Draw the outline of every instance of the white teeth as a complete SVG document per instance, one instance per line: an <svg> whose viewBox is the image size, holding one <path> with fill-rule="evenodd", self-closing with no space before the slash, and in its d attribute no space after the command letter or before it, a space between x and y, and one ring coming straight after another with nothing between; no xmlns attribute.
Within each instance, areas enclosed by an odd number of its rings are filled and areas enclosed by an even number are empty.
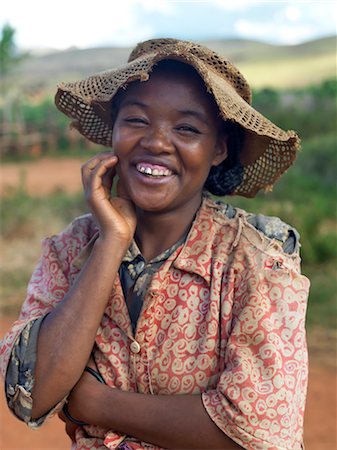
<svg viewBox="0 0 337 450"><path fill-rule="evenodd" d="M171 170L167 169L156 169L158 168L151 169L150 167L146 167L140 164L137 164L136 169L141 173L145 173L146 175L150 175L154 177L159 176L169 176L172 174Z"/></svg>

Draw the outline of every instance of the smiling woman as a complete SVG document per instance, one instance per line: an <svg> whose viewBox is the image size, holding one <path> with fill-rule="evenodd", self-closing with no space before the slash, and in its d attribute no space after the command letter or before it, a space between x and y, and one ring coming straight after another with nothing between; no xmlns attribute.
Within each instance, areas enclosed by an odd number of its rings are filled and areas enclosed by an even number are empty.
<svg viewBox="0 0 337 450"><path fill-rule="evenodd" d="M167 218L170 214L177 225L171 230L176 235L171 237L172 243L162 239L163 250L170 247L182 234L179 224L184 228L189 226L201 202L203 188L211 167L220 164L227 156L227 139L221 128L222 121L219 117L217 106L194 69L181 63L165 61L155 67L151 77L147 82L133 82L123 93L113 127L112 144L114 151L120 162L117 168L117 174L128 196L137 207L145 213L150 211Z"/></svg>
<svg viewBox="0 0 337 450"><path fill-rule="evenodd" d="M64 232L45 240L40 261L32 277L20 317L5 337L0 351L8 404L15 414L30 426L39 428L56 410L64 420L75 449L156 449L160 448L301 450L303 441L303 419L307 382L307 357L304 322L309 282L300 272L299 239L297 231L277 218L251 214L214 199L211 194L253 196L261 189L268 190L295 159L300 142L295 132L283 131L251 107L251 91L244 77L231 63L208 49L194 43L169 39L159 39L138 44L125 67L98 74L79 82L60 85L56 98L57 107L74 120L74 126L88 139L110 147L108 151L98 154L82 166L82 178L85 196L92 213L75 219ZM118 179L116 197L111 193L114 178Z"/></svg>

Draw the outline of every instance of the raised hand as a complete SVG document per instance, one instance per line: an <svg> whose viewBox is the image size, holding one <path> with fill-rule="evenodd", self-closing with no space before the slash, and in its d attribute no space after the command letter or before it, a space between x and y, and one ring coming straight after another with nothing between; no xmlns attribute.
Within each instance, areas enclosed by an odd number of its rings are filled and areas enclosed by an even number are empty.
<svg viewBox="0 0 337 450"><path fill-rule="evenodd" d="M104 152L94 157L85 163L82 167L82 179L86 200L100 228L100 238L104 239L111 236L115 239L119 239L129 245L133 237L136 226L136 217L134 205L127 197L120 182L118 184L117 197L112 197L111 192L113 182L116 172L116 167L118 163L118 158L110 152Z"/></svg>

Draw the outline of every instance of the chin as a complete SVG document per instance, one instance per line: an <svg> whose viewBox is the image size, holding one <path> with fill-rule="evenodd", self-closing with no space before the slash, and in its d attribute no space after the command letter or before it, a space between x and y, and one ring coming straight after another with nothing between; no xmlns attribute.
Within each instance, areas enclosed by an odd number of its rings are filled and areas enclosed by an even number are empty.
<svg viewBox="0 0 337 450"><path fill-rule="evenodd" d="M136 207L136 208L145 212L155 212L159 213L164 212L169 209L166 205L163 205L159 203L149 202L136 202L134 203Z"/></svg>
<svg viewBox="0 0 337 450"><path fill-rule="evenodd" d="M151 189L140 186L129 184L125 186L127 194L135 206L140 209L146 211L160 211L162 207L172 202L171 196L172 192L161 192L155 189Z"/></svg>
<svg viewBox="0 0 337 450"><path fill-rule="evenodd" d="M129 196L136 207L136 208L145 212L159 212L157 213L163 212L170 208L171 201L170 203L168 199L158 198L156 198L152 196L149 198L148 196L134 195Z"/></svg>

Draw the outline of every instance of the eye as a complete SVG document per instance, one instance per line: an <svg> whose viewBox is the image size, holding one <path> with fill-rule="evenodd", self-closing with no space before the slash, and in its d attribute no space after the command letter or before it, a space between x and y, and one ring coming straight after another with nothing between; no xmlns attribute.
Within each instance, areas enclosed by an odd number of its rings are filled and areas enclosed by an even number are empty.
<svg viewBox="0 0 337 450"><path fill-rule="evenodd" d="M148 123L149 122L145 119L141 117L128 117L123 119L124 121L124 122L136 125L147 125Z"/></svg>
<svg viewBox="0 0 337 450"><path fill-rule="evenodd" d="M180 132L184 133L185 134L201 134L201 132L195 127L187 124L183 124L176 127L176 129Z"/></svg>

